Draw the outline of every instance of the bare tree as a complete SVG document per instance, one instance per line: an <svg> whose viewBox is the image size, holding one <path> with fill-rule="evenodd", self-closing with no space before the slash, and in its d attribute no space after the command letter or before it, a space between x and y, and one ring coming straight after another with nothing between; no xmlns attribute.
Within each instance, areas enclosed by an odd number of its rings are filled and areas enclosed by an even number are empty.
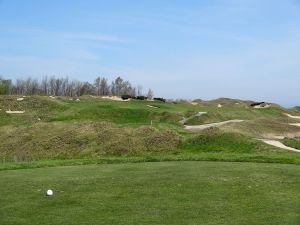
<svg viewBox="0 0 300 225"><path fill-rule="evenodd" d="M150 100L152 100L154 96L154 92L150 89L149 89L147 94L147 98Z"/></svg>
<svg viewBox="0 0 300 225"><path fill-rule="evenodd" d="M136 96L136 88L133 87L129 81L126 81L119 77L112 81L111 85L109 85L108 80L103 77L97 77L92 84L88 82L84 82L76 80L70 80L67 78L55 78L55 76L49 77L45 76L40 80L34 79L30 77L23 79L18 79L14 82L10 83L11 88L8 90L11 90L11 94L22 95L30 95L41 94L45 95L66 96L78 96L90 94L101 95L105 96L110 94L119 96L123 95L127 95ZM142 86L138 86L137 91L139 95L142 95Z"/></svg>
<svg viewBox="0 0 300 225"><path fill-rule="evenodd" d="M47 95L48 93L48 78L46 75L44 78L43 76L41 83L41 87L43 94Z"/></svg>
<svg viewBox="0 0 300 225"><path fill-rule="evenodd" d="M137 88L137 94L138 96L142 96L143 95L142 90L143 92L143 87L140 85L138 85Z"/></svg>
<svg viewBox="0 0 300 225"><path fill-rule="evenodd" d="M95 93L97 96L101 95L101 80L103 80L99 77L97 77L94 82Z"/></svg>
<svg viewBox="0 0 300 225"><path fill-rule="evenodd" d="M100 94L104 96L107 95L109 95L109 87L108 82L106 78L102 78L100 82Z"/></svg>

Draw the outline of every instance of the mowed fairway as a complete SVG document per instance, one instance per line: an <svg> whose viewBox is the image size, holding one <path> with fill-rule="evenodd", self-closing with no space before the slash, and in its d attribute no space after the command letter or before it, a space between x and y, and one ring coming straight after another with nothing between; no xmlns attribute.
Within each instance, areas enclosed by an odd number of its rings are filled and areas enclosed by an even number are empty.
<svg viewBox="0 0 300 225"><path fill-rule="evenodd" d="M157 163L113 164L14 170L0 171L0 225L52 224L58 225L103 224L107 225L114 224L170 224L174 225L185 224L234 224L238 225L245 224L253 225L258 224L300 225L300 167L296 165L249 163L215 162L161 162ZM52 188L56 194L52 197L46 197L45 192L48 188Z"/></svg>

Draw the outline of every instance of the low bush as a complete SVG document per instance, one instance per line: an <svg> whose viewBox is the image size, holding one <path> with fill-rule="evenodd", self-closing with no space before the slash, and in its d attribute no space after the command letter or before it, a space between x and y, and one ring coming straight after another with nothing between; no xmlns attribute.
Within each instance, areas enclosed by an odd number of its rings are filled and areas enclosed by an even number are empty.
<svg viewBox="0 0 300 225"><path fill-rule="evenodd" d="M120 97L124 100L131 99L135 99L135 97L130 95L123 95Z"/></svg>
<svg viewBox="0 0 300 225"><path fill-rule="evenodd" d="M166 102L166 99L162 98L153 98L153 100L157 101Z"/></svg>
<svg viewBox="0 0 300 225"><path fill-rule="evenodd" d="M137 96L136 99L139 100L147 100L147 97L145 96Z"/></svg>

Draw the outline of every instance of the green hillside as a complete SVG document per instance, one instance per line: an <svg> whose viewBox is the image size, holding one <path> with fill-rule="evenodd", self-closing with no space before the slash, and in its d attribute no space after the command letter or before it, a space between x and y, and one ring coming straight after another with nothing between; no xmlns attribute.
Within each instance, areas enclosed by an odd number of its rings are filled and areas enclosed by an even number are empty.
<svg viewBox="0 0 300 225"><path fill-rule="evenodd" d="M294 163L299 163L300 159L299 154L293 152L267 145L258 139L284 136L295 142L300 133L300 127L289 125L298 121L285 115L285 113L300 115L298 108L288 110L274 104L269 108L256 109L248 106L252 102L237 100L225 99L203 102L196 101L192 103L182 101L176 102L143 101L139 100L123 101L115 101L94 96L85 96L78 98L39 96L0 96L0 155L3 162L15 162L56 159L97 159L105 157L138 157L148 160L161 160L165 158L174 158L178 160L193 159L230 160L237 161L268 161ZM241 123L232 123L195 132L187 131L181 122L184 118L184 125L200 125L237 119L245 121ZM20 111L23 113L13 114L5 111ZM200 116L196 116L200 112L207 112ZM288 146L291 142L285 141ZM217 106L222 103L222 107Z"/></svg>

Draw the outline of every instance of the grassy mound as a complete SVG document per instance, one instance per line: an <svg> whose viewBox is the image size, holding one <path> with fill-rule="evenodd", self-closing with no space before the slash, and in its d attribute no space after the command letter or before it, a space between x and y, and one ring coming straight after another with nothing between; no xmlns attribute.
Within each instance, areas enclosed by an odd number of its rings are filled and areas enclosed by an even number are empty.
<svg viewBox="0 0 300 225"><path fill-rule="evenodd" d="M293 120L287 117L284 113L297 114L296 109L288 110L275 106L265 109L254 109L247 106L248 102L224 99L217 100L225 105L219 109L215 103L211 104L194 105L183 101L165 103L148 101L132 100L127 102L119 101L113 101L93 96L82 96L78 100L65 97L31 96L26 97L18 96L0 96L0 161L23 161L45 159L75 159L120 156L156 157L169 158L179 157L180 159L199 158L203 159L218 158L215 154L213 157L202 154L207 153L219 154L219 159L230 158L234 152L234 160L249 158L240 154L252 154L252 158L259 154L268 157L274 153L279 154L275 157L272 156L276 163L280 157L285 161L285 157L290 158L290 154L274 147L268 146L256 140L268 136L292 136L300 133L299 127L289 125ZM243 119L244 123L234 124L227 124L216 129L202 131L198 134L187 132L181 122L184 117L188 119L185 124L194 125L211 123L234 119ZM5 110L21 110L26 112L22 114L7 114ZM198 117L199 112L208 112ZM295 158L300 156L295 153ZM194 156L199 153L199 157ZM23 98L20 102L19 98Z"/></svg>
<svg viewBox="0 0 300 225"><path fill-rule="evenodd" d="M169 152L175 150L180 139L176 132L167 128L159 129L149 126L144 126L137 128L132 128L118 127L112 123L104 122L77 122L69 123L57 122L55 123L37 123L29 127L16 127L8 129L0 133L0 139L3 140L0 146L0 157L7 159L4 161L16 160L14 161L45 159L50 158L67 158L88 156L111 155L117 155L140 154L150 152Z"/></svg>
<svg viewBox="0 0 300 225"><path fill-rule="evenodd" d="M216 128L210 128L198 134L192 136L187 139L181 144L181 148L186 149L195 153L200 152L229 152L250 153L268 151L270 151L270 148L260 142L253 139L249 139L248 137L241 134L235 133L223 133L220 129Z"/></svg>

